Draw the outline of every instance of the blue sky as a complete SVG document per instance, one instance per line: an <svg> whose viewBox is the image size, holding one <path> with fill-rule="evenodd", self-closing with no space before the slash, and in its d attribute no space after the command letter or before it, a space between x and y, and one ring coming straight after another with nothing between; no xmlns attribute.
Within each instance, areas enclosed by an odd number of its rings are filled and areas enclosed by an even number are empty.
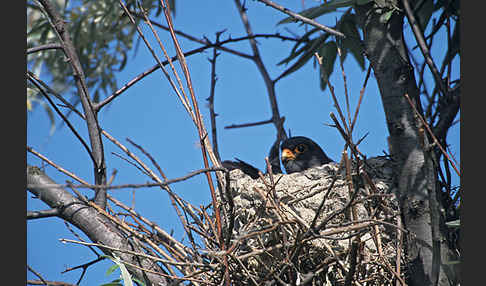
<svg viewBox="0 0 486 286"><path fill-rule="evenodd" d="M178 177L204 167L198 141L197 130L159 69L129 89L103 110L99 117L100 125L152 167L149 161L124 139L129 138L149 152L157 161L169 179ZM237 157L263 170L265 157L276 136L273 124L237 129L223 129L228 125L260 121L271 118L271 110L264 83L254 62L221 51L216 67L218 80L216 85L215 110L219 115L217 119L219 149L222 160ZM286 117L285 128L291 131L293 136L301 135L313 138L333 160L339 160L345 143L336 129L326 126L332 122L328 113L336 112L328 89L323 92L319 89L319 70L310 60L303 68L278 82L276 92L281 115ZM67 268L91 261L96 258L87 247L59 242L60 238L76 239L59 218L47 218L27 221L27 263L46 279L75 283L81 274L80 270L60 274ZM92 165L88 155L68 128L62 127L49 137L50 123L45 110L38 108L27 116L27 144L50 159L89 182L93 182ZM221 38L246 36L246 34L233 1L191 1L187 3L177 2L177 12L174 22L176 28L194 36L215 39L215 32L227 29ZM382 104L373 73L365 92L354 135L355 139L369 133L359 149L369 157L381 155L388 150L386 140L388 135ZM183 233L165 192L156 188L109 191L113 196L129 205L134 205L136 211L155 222L179 239L183 238ZM209 113L206 100L210 89L210 65L207 59L212 56L212 49L204 53L186 57L194 88L207 129L210 130ZM254 33L272 33L276 31L288 36L286 28L301 34L302 28L295 24L275 25L286 16L256 1L246 1L248 15ZM113 184L149 182L149 178L111 152L124 156L122 151L103 138L109 176L115 168L118 172ZM260 51L271 78L275 78L287 67L275 65L288 55L293 43L272 39L258 39ZM172 186L175 192L196 206L210 204L210 193L204 176L199 176ZM142 42L137 54L131 53L126 68L115 76L120 87L156 63ZM359 68L350 55L345 62L349 96L353 114L366 73ZM118 275L105 276L105 271L112 265L110 261L104 261L88 269L80 285L98 285L115 279ZM343 80L337 63L331 80L341 106L345 107ZM459 123L449 131L448 140L456 160L460 161ZM447 44L442 32L434 41L433 57L437 64L441 63ZM48 207L28 193L27 210L42 210ZM70 179L46 165L45 172L61 184ZM85 123L71 115L70 120L84 138L88 139ZM175 55L168 32L159 31L159 35L171 55ZM319 23L332 26L341 12L318 18ZM248 42L238 42L227 46L251 54ZM200 45L179 37L182 49L186 51L196 48ZM162 59L163 55L148 28L144 26L143 30ZM278 1L294 11L302 10L301 2ZM41 166L40 160L29 153L27 163ZM407 25L406 36L410 47L414 43ZM454 79L460 75L458 60L453 71ZM429 89L434 85L430 73L427 77ZM37 279L29 271L26 279ZM93 196L91 191L82 191L89 197ZM306 1L307 8L316 2ZM415 57L421 60L418 48ZM156 21L166 23L160 16ZM460 181L454 177L456 186Z"/></svg>

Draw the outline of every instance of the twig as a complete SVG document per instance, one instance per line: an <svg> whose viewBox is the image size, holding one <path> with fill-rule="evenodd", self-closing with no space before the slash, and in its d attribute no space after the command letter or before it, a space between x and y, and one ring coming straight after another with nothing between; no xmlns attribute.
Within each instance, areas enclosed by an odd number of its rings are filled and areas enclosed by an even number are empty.
<svg viewBox="0 0 486 286"><path fill-rule="evenodd" d="M28 151L55 168L61 172L72 178L77 181L84 185L88 185L90 184L86 181L80 178L73 173L61 167L43 155L31 148L32 147L27 146L27 151Z"/></svg>
<svg viewBox="0 0 486 286"><path fill-rule="evenodd" d="M34 270L28 265L27 264L27 269L35 275L46 285L48 285L48 284L44 278L37 272Z"/></svg>
<svg viewBox="0 0 486 286"><path fill-rule="evenodd" d="M26 54L29 54L45 50L56 49L62 49L62 45L55 43L49 43L51 44L47 44L41 45L27 49Z"/></svg>
<svg viewBox="0 0 486 286"><path fill-rule="evenodd" d="M418 44L420 48L425 60L431 71L434 77L436 83L439 87L443 95L447 95L448 89L446 85L442 79L436 66L434 62L431 57L430 52L425 41L423 34L416 19L414 15L411 7L408 0L403 0L402 3L408 20L412 28L413 33Z"/></svg>
<svg viewBox="0 0 486 286"><path fill-rule="evenodd" d="M39 211L27 211L27 214L26 219L36 219L50 217L54 216L58 216L61 212L59 209L55 208L53 209L51 209Z"/></svg>
<svg viewBox="0 0 486 286"><path fill-rule="evenodd" d="M250 123L238 124L234 124L227 126L223 127L226 129L240 128L247 127L257 126L267 124L272 123L275 121L272 119L268 119L270 120L266 120Z"/></svg>
<svg viewBox="0 0 486 286"><path fill-rule="evenodd" d="M338 31L321 24L311 19L307 18L288 9L273 2L269 0L258 0L258 1L263 3L288 15L302 22L313 26L319 29L339 37L345 38L344 34Z"/></svg>
<svg viewBox="0 0 486 286"><path fill-rule="evenodd" d="M239 0L233 0L237 8L246 31L249 37L249 42L253 52L253 60L260 72L262 76L267 89L268 96L272 112L272 120L277 131L277 140L283 140L287 139L287 135L283 126L283 121L279 111L275 90L275 81L272 80L261 58L255 39L250 36L254 35L250 24L248 20L248 16L245 9L244 9Z"/></svg>
<svg viewBox="0 0 486 286"><path fill-rule="evenodd" d="M418 111L408 95L405 92L404 96L407 100L424 127L425 127L429 134L432 138L434 142L438 147L441 151L444 156L447 157L448 161L449 161L459 177L461 177L461 175L459 171L454 163L450 158L447 153L441 145L427 123Z"/></svg>
<svg viewBox="0 0 486 286"><path fill-rule="evenodd" d="M156 231L158 236L172 246L176 248L178 252L180 252L183 256L187 257L188 256L187 252L190 252L190 255L194 256L194 252L186 247L181 243L175 239L165 231L158 226L158 225L144 217L139 214L134 210L125 205L121 202L109 195L108 194L108 199L118 206L129 212L131 215L136 217L146 224L151 227Z"/></svg>
<svg viewBox="0 0 486 286"><path fill-rule="evenodd" d="M98 258L86 263L73 267L68 268L61 272L63 274L77 269L82 268L82 272L76 284L79 285L87 270L90 266L106 259L106 257L102 256L98 257Z"/></svg>
<svg viewBox="0 0 486 286"><path fill-rule="evenodd" d="M217 115L214 110L214 104L215 88L217 80L216 71L216 58L220 55L214 47L213 51L213 55L211 59L208 59L211 64L210 87L210 96L206 99L208 102L210 114L213 149L218 160L222 160L220 158L217 138L216 117ZM224 30L216 33L216 43L219 43L219 39L220 35L224 32Z"/></svg>
<svg viewBox="0 0 486 286"><path fill-rule="evenodd" d="M59 286L78 286L78 284L73 284L65 282L59 281L51 281L33 280L27 280L26 283L28 285L40 285Z"/></svg>
<svg viewBox="0 0 486 286"><path fill-rule="evenodd" d="M93 153L87 144L81 136L70 122L64 115L57 107L56 105L40 85L28 74L27 75L28 79L32 82L47 100L49 103L54 109L66 124L80 142L90 157L94 165L98 164L97 163Z"/></svg>
<svg viewBox="0 0 486 286"><path fill-rule="evenodd" d="M63 50L69 60L78 92L86 119L88 133L90 140L92 156L94 157L94 176L96 184L106 184L106 163L104 157L103 144L101 138L100 130L95 110L90 99L84 73L75 48L72 42L64 20L55 7L49 0L39 0L49 17L63 48ZM100 190L95 193L95 202L104 209L106 206L106 191Z"/></svg>
<svg viewBox="0 0 486 286"><path fill-rule="evenodd" d="M359 240L357 239L353 239L351 246L349 261L350 267L349 265L349 270L346 274L344 285L346 286L350 286L352 282L352 279L354 275L356 269L357 261L358 248L359 244Z"/></svg>
<svg viewBox="0 0 486 286"><path fill-rule="evenodd" d="M369 65L363 86L361 90L360 91L360 96L358 100L358 102L353 118L350 129L351 133L354 129L355 123L356 123L358 114L360 109L362 100L364 96L365 89L367 85L368 80L370 76L371 70L371 65Z"/></svg>

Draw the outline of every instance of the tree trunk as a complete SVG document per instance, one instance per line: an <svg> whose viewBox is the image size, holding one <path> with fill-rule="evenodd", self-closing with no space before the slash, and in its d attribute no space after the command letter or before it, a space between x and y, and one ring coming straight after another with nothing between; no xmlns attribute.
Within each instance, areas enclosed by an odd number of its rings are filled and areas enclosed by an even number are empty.
<svg viewBox="0 0 486 286"><path fill-rule="evenodd" d="M385 113L387 125L390 134L389 139L390 154L396 164L394 169L397 194L400 200L401 210L405 227L410 233L407 237L406 244L408 280L408 285L453 285L455 277L449 277L450 271L440 258L450 250L440 241L445 241L443 234L439 230L439 208L436 198L437 186L436 182L437 168L433 159L434 154L428 146L428 142L420 122L404 95L408 94L420 112L419 93L403 36L403 15L396 10L388 20L382 15L384 9L378 10L374 3L361 6L355 6L355 10L363 30L364 50L374 72L380 92Z"/></svg>
<svg viewBox="0 0 486 286"><path fill-rule="evenodd" d="M38 197L51 207L61 210L60 217L61 218L77 227L87 235L93 242L120 249L128 250L141 253L145 252L131 240L130 240L105 217L93 208L88 206L80 200L75 197L61 187L51 187L56 183L43 173L39 168L31 166L27 166L27 184L36 186L49 185L48 187L38 187L30 188L29 191ZM165 273L162 269L151 260L135 256L127 253L115 251L116 255L124 262L128 262L142 268L160 273ZM145 282L146 285L168 285L167 280L162 276L143 271L127 265L127 269L140 280ZM112 251L100 248L107 255L113 256Z"/></svg>

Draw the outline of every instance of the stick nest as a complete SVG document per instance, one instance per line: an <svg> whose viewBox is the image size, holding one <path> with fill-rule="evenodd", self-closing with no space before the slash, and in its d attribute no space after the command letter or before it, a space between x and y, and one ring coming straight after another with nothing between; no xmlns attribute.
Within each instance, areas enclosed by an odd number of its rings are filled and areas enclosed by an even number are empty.
<svg viewBox="0 0 486 286"><path fill-rule="evenodd" d="M220 284L225 274L229 275L233 285L281 285L285 284L302 285L388 285L404 280L402 266L403 260L401 252L403 232L401 228L398 203L391 189L392 183L392 169L390 160L380 157L368 159L358 170L355 164L347 171L333 163L294 174L267 174L258 179L254 180L239 170L233 170L230 174L230 185L229 192L220 192L220 197L223 222L223 237L227 242L224 252L217 249L211 250L211 242L206 244L212 257L212 262L219 265L215 270L213 283Z"/></svg>

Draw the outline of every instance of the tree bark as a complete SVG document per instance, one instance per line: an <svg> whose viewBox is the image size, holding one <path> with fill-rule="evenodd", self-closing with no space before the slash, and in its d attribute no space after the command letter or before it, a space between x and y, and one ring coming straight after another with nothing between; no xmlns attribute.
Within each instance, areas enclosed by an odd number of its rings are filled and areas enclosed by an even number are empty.
<svg viewBox="0 0 486 286"><path fill-rule="evenodd" d="M379 88L385 113L387 126L390 134L389 141L390 153L395 163L395 180L403 218L406 229L410 231L406 244L408 280L408 285L452 285L455 277L447 277L450 272L440 259L448 251L443 234L439 229L439 207L436 199L437 185L436 181L437 169L433 159L434 154L431 150L421 124L404 95L407 93L421 113L419 93L403 36L403 14L395 11L389 19L382 16L384 9L378 10L374 3L361 6L356 6L355 10L361 25L363 33L364 51L373 69Z"/></svg>
<svg viewBox="0 0 486 286"><path fill-rule="evenodd" d="M62 188L51 186L56 183L45 174L37 167L27 165L27 185L39 185L28 190L35 195L52 208L56 208L60 210L59 217L76 226L88 236L93 242L120 249L128 250L142 253L145 252L129 239L119 230L105 217L93 208L88 206L84 203ZM126 253L115 251L116 255L123 261L131 263L143 268L160 273L165 273L157 264L147 258L139 257ZM146 285L167 285L168 281L162 276L140 270L127 265L127 269L140 280L145 282ZM112 251L100 248L107 255L113 256ZM43 185L49 185L49 187L40 187Z"/></svg>

